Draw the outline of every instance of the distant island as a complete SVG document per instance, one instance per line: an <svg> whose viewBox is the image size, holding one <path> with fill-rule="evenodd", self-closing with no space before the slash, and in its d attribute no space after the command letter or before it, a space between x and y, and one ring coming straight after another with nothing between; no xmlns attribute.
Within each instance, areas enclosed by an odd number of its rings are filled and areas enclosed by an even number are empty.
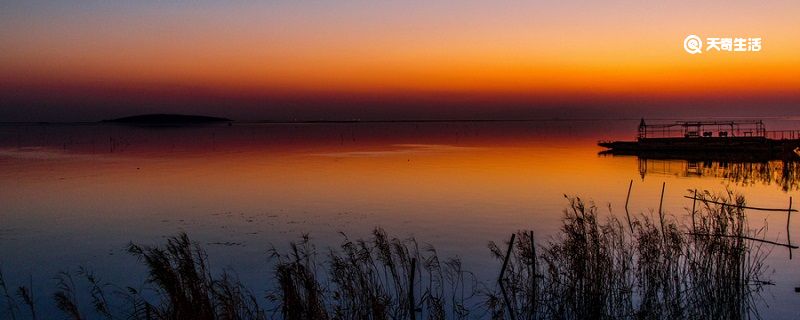
<svg viewBox="0 0 800 320"><path fill-rule="evenodd" d="M197 115L167 114L145 114L105 120L101 122L110 123L135 124L152 125L193 124L200 124L226 122L231 122L232 120L227 118Z"/></svg>

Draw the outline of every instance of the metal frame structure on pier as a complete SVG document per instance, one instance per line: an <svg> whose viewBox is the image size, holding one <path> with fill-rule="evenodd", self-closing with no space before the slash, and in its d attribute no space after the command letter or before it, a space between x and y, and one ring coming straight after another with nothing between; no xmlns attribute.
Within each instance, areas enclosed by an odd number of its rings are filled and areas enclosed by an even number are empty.
<svg viewBox="0 0 800 320"><path fill-rule="evenodd" d="M767 133L765 126L762 120L742 120L720 121L677 121L673 123L666 123L648 124L642 118L638 130L638 139L657 138L698 138L721 137L766 137Z"/></svg>

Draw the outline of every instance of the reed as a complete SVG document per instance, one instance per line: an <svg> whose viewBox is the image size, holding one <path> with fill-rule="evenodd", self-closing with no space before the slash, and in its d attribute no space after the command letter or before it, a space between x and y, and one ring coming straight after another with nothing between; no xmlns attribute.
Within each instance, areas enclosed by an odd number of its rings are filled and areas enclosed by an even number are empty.
<svg viewBox="0 0 800 320"><path fill-rule="evenodd" d="M0 290L2 290L2 295L5 301L5 309L6 317L10 319L16 319L16 314L19 308L17 302L11 294L5 280L2 270L0 270ZM36 318L33 315L32 318Z"/></svg>
<svg viewBox="0 0 800 320"><path fill-rule="evenodd" d="M151 303L140 297L133 298L136 319L266 319L265 313L258 304L254 295L234 276L225 271L217 279L210 275L206 252L197 244L192 242L184 232L177 236L169 239L164 248L143 246L130 244L128 250L148 267L149 273L147 282L152 285L159 297L159 301Z"/></svg>
<svg viewBox="0 0 800 320"><path fill-rule="evenodd" d="M469 317L471 308L467 304L477 296L477 282L472 274L463 269L459 259L449 259L442 262L432 246L422 250L416 240L391 238L381 229L375 229L370 240L351 240L345 236L344 240L338 247L327 251L326 273L322 272L317 262L319 257L315 248L310 243L306 235L297 243L292 243L288 252L283 255L273 248L272 257L276 260L274 271L278 287L267 295L278 307L280 317L287 319L407 319L418 316L425 319L464 318ZM419 268L411 264L417 261L421 262ZM414 297L420 297L418 301L408 301ZM416 292L409 292L412 287Z"/></svg>
<svg viewBox="0 0 800 320"><path fill-rule="evenodd" d="M596 206L569 196L560 233L540 247L538 256L529 232L520 231L515 238L531 240L516 242L512 248L510 262L501 280L506 291L493 291L488 296L495 319L509 318L511 311L519 319L652 319L744 319L758 316L755 298L765 281L761 279L765 270L764 261L766 254L759 242L747 241L758 237L760 230L750 230L744 212L744 199L730 194L716 196L706 192L699 212L694 213L699 220L695 223L696 232L681 226L675 218L663 220L644 214L632 218L630 230L612 215L600 222ZM490 249L499 261L505 255L497 244L491 243ZM510 309L500 298L504 293L509 296Z"/></svg>
<svg viewBox="0 0 800 320"><path fill-rule="evenodd" d="M489 251L503 266L497 285L482 283L455 258L442 259L432 246L419 244L414 238L403 239L391 237L381 228L375 229L368 239L351 239L344 235L340 244L318 251L307 234L290 243L287 250L271 249L270 288L260 300L230 270L212 275L206 252L184 233L169 238L163 246L128 245L128 252L147 267L148 272L141 288L120 287L101 281L93 272L82 268L75 272L62 272L56 277L57 287L52 300L65 318L72 319L318 319L456 319L479 318L506 319L740 319L759 317L756 300L763 284L765 251L757 240L763 230L752 230L747 223L744 198L730 193L719 195L703 192L695 195L699 202L692 208L691 223L661 212L626 216L624 223L612 215L600 215L596 206L577 197L567 197L560 232L545 240L537 240L532 231L519 231L504 245L490 242ZM0 294L4 319L36 319L38 310L31 286L10 290L0 271Z"/></svg>

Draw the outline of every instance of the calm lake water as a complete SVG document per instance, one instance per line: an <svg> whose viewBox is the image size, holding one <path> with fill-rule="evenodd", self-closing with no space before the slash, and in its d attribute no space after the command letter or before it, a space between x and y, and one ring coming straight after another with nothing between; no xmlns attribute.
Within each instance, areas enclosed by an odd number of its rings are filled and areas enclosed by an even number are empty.
<svg viewBox="0 0 800 320"><path fill-rule="evenodd" d="M318 247L334 246L342 241L341 231L352 237L367 237L374 227L383 227L391 236L412 237L435 246L442 256L460 256L467 268L489 283L501 266L492 259L486 243L505 241L516 229L535 229L538 241L545 241L558 230L566 195L575 195L622 215L629 182L633 180L630 211L649 213L658 208L662 182L666 183L663 210L684 220L692 201L682 197L691 189L723 192L728 188L745 195L751 206L785 208L797 193L800 180L790 165L777 162L757 164L644 160L633 157L599 156L598 139L632 139L639 121L579 121L304 124L249 124L172 128L150 128L94 124L58 125L0 125L0 267L11 286L32 284L43 308L50 303L56 272L85 266L95 271L104 281L139 287L146 270L124 251L127 243L160 244L168 236L184 231L207 248L213 269L232 268L260 297L269 284L267 249L274 245L281 249L307 232ZM776 283L761 294L761 314L770 319L797 319L800 295L792 289L800 286L800 250L791 261L786 248L764 247L770 249L768 278ZM748 211L751 228L766 227L766 239L787 242L786 213ZM796 120L770 120L768 129L800 128ZM800 243L800 215L790 221L791 235Z"/></svg>

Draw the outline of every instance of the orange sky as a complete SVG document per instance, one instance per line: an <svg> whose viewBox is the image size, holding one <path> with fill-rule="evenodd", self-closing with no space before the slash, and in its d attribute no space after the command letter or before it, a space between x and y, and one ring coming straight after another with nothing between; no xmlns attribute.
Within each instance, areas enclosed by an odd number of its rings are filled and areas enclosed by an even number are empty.
<svg viewBox="0 0 800 320"><path fill-rule="evenodd" d="M570 97L575 96L631 96L670 99L685 97L741 96L756 97L791 96L794 103L800 90L800 25L796 21L800 8L796 1L712 1L702 4L685 1L650 4L620 1L529 3L492 3L483 1L378 3L355 1L328 3L255 3L236 1L224 4L203 1L192 3L140 3L35 1L23 4L3 4L0 23L0 83L8 88L39 87L39 91L25 91L9 101L22 104L54 86L91 87L85 94L107 96L104 87L191 87L223 97L257 96L278 93L376 94L465 93L482 96ZM689 33L701 36L763 37L763 51L755 53L708 52L691 56L683 50L682 41Z"/></svg>

